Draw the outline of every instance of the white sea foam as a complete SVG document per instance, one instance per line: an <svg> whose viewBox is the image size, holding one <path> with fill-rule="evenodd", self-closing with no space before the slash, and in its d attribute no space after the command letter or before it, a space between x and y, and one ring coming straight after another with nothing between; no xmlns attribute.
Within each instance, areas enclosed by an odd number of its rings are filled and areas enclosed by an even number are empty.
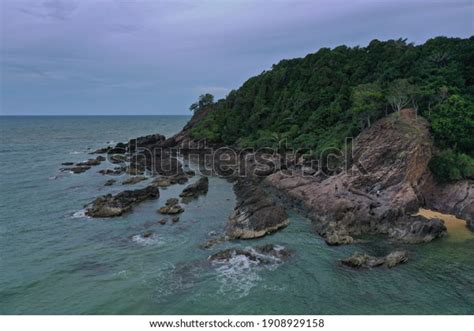
<svg viewBox="0 0 474 331"><path fill-rule="evenodd" d="M69 153L69 154L73 155L82 154L85 152L79 151L73 151Z"/></svg>
<svg viewBox="0 0 474 331"><path fill-rule="evenodd" d="M272 255L268 255L260 253L250 247L245 249L262 262L255 261L247 256L240 254L233 254L229 260L224 262L220 261L216 261L213 263L218 274L217 279L221 283L220 292L223 294L229 292L237 292L238 297L246 297L251 291L261 280L259 273L262 269L272 270L276 269L282 262L279 258ZM275 246L276 250L281 250L285 248L282 246Z"/></svg>
<svg viewBox="0 0 474 331"><path fill-rule="evenodd" d="M90 218L90 217L86 215L86 211L87 210L83 209L78 211L74 213L73 212L72 218Z"/></svg>
<svg viewBox="0 0 474 331"><path fill-rule="evenodd" d="M252 261L247 257L243 255L235 255L229 259L229 261L222 264L215 270L218 272L217 280L221 283L220 292L223 294L230 292L237 292L238 297L244 297L248 295L253 287L255 287L261 279L256 269L258 263L256 261Z"/></svg>
<svg viewBox="0 0 474 331"><path fill-rule="evenodd" d="M145 238L141 235L135 235L132 237L132 241L140 245L145 246L158 245L162 245L164 244L164 240L155 234L154 234L149 237Z"/></svg>

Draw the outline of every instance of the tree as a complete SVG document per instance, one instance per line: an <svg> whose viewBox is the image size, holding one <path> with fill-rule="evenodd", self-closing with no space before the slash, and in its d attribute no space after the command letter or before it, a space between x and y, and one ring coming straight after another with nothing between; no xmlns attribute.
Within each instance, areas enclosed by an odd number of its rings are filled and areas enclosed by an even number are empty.
<svg viewBox="0 0 474 331"><path fill-rule="evenodd" d="M361 84L357 86L353 89L352 96L352 112L358 120L366 121L369 128L371 125L371 119L376 113L378 111L382 109L384 97L382 91L378 83L370 83L366 84ZM365 126L361 124L362 128Z"/></svg>
<svg viewBox="0 0 474 331"><path fill-rule="evenodd" d="M189 108L190 111L195 112L200 110L213 104L214 104L214 96L211 94L207 93L199 96L199 100L191 105Z"/></svg>
<svg viewBox="0 0 474 331"><path fill-rule="evenodd" d="M404 108L410 105L416 109L418 108L417 104L417 100L419 95L419 90L417 86L410 84L407 79L397 79L392 82L389 87L387 93L387 100L390 104L394 110L399 111Z"/></svg>

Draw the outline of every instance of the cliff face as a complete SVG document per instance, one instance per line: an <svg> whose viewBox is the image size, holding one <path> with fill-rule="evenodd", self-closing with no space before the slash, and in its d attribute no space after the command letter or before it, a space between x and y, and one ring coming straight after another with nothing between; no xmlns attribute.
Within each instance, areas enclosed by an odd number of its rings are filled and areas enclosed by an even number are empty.
<svg viewBox="0 0 474 331"><path fill-rule="evenodd" d="M264 183L280 195L305 211L314 222L316 231L325 238L329 244L353 243L353 236L369 233L387 234L392 239L411 243L426 242L443 235L446 230L441 220L428 220L418 216L412 216L421 206L436 206L439 211L449 212L463 210L462 215L468 214L472 216L472 207L474 200L465 187L473 187L468 183L461 183L441 189L432 181L429 187L426 178L428 172L427 167L432 151L432 145L428 123L422 118L418 118L412 110L404 110L379 121L362 133L355 139L351 169L335 176L319 180L296 173L277 172L267 177Z"/></svg>

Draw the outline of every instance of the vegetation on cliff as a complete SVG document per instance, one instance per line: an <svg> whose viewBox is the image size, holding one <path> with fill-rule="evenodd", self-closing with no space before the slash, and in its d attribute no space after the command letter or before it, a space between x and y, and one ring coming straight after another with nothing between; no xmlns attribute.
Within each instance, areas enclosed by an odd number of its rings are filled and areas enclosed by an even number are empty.
<svg viewBox="0 0 474 331"><path fill-rule="evenodd" d="M290 148L310 148L316 157L329 148L341 148L346 137L353 137L376 120L390 113L408 107L417 109L419 114L429 120L435 143L440 152L433 157L430 167L440 180L455 180L474 176L474 37L467 39L437 37L421 45L414 45L401 39L385 41L374 40L366 47L354 47L340 46L333 49L323 48L302 58L281 61L269 70L249 79L237 90L231 91L226 98L215 102L208 96L191 108L197 112L207 110L207 116L191 129L190 134L195 139L237 145L241 147L276 147L284 140Z"/></svg>

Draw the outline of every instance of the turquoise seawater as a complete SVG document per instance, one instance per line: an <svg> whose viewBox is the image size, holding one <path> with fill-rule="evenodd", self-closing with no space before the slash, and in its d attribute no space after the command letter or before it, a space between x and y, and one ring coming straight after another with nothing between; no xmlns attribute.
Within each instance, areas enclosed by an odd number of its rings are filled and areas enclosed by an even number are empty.
<svg viewBox="0 0 474 331"><path fill-rule="evenodd" d="M207 240L212 232L221 232L235 204L231 183L219 178L211 177L209 193L186 206L178 224L152 224L161 218L155 211L169 198L177 196L185 185L177 185L161 191L161 198L138 205L132 213L113 219L89 219L82 214L83 207L97 196L125 189L120 183L107 187L102 186L108 178L96 173L103 165L77 175L58 172L61 162L86 160L90 149L156 132L169 136L181 129L190 117L142 116L123 117L1 117L0 166L0 314L470 314L474 313L474 236L463 229L433 243L411 246L393 245L374 237L368 243L331 248L313 232L310 221L290 210L291 224L285 229L273 235L257 240L226 243L208 250L199 249L199 244ZM234 259L230 264L214 265L207 263L208 255L228 247L243 247L260 245L266 243L282 245L293 251L295 255L288 262L264 266L256 266L246 259ZM383 254L394 248L409 249L410 262L390 270L383 268L355 271L341 266L338 261L357 250L373 254ZM155 232L155 236L145 239L138 236L147 230ZM144 181L132 187L141 187L148 184Z"/></svg>

